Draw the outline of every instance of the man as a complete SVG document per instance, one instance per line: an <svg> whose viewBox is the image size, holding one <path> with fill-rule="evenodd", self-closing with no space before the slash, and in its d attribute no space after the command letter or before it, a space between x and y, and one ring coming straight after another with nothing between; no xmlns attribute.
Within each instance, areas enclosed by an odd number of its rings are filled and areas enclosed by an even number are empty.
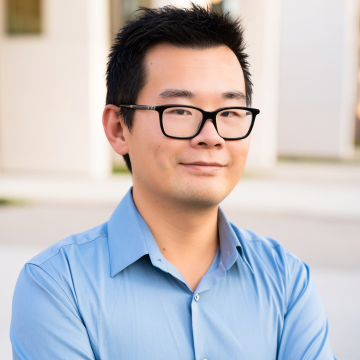
<svg viewBox="0 0 360 360"><path fill-rule="evenodd" d="M21 272L14 295L11 337L15 359L210 359L292 360L301 359L333 359L328 339L328 326L320 298L309 275L308 267L276 242L230 224L218 205L232 190L242 175L249 147L251 132L258 110L250 108L252 88L241 26L227 17L194 5L188 10L169 7L155 10L145 9L140 17L120 31L112 48L107 74L107 103L103 115L103 124L107 138L116 152L124 156L133 177L133 185L107 223L59 242L29 261Z"/></svg>

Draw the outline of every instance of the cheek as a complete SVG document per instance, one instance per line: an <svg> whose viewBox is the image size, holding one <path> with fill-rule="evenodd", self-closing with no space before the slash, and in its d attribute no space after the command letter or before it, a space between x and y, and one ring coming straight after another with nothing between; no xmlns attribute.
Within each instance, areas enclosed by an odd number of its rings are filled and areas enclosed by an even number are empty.
<svg viewBox="0 0 360 360"><path fill-rule="evenodd" d="M229 152L231 160L232 167L234 173L242 173L244 169L245 166L248 153L250 144L250 139L248 136L248 138L241 140L232 142L229 146Z"/></svg>
<svg viewBox="0 0 360 360"><path fill-rule="evenodd" d="M172 139L165 137L161 131L158 119L154 119L153 117L146 117L140 118L138 117L134 123L131 136L130 156L133 154L134 161L142 167L141 171L143 172L144 170L148 173L164 174L167 170L173 167L174 160L176 157L176 142Z"/></svg>
<svg viewBox="0 0 360 360"><path fill-rule="evenodd" d="M184 152L182 141L168 138L161 134L162 135L150 144L148 150L152 157L156 168L162 173L162 176L169 176L173 175L173 171L176 166L178 162L178 156Z"/></svg>

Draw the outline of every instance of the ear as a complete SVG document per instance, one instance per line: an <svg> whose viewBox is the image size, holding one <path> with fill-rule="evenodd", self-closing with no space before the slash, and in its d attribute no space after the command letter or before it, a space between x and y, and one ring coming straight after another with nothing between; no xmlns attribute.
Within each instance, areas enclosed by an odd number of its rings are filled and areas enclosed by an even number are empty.
<svg viewBox="0 0 360 360"><path fill-rule="evenodd" d="M123 155L128 154L129 149L127 141L130 131L124 123L123 118L119 114L119 107L110 104L105 106L103 113L102 120L105 133L108 140L111 145L117 154Z"/></svg>

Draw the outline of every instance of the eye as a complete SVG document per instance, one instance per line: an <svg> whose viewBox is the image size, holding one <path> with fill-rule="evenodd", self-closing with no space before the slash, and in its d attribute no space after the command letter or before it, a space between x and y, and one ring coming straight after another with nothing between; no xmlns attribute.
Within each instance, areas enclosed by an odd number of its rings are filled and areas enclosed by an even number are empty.
<svg viewBox="0 0 360 360"><path fill-rule="evenodd" d="M189 111L185 109L174 109L169 112L172 113L175 115L191 115L190 111Z"/></svg>
<svg viewBox="0 0 360 360"><path fill-rule="evenodd" d="M221 113L221 116L226 117L235 116L239 115L233 111L225 111Z"/></svg>

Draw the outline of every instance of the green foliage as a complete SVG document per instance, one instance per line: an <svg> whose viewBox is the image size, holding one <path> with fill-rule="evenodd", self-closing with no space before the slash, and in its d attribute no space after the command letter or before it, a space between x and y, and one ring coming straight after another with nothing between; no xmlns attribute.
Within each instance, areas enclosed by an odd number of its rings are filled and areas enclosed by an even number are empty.
<svg viewBox="0 0 360 360"><path fill-rule="evenodd" d="M8 199L0 198L0 206L10 205L13 204L13 201Z"/></svg>
<svg viewBox="0 0 360 360"><path fill-rule="evenodd" d="M130 174L130 172L125 164L122 164L118 165L114 165L113 168L113 173L116 174Z"/></svg>

